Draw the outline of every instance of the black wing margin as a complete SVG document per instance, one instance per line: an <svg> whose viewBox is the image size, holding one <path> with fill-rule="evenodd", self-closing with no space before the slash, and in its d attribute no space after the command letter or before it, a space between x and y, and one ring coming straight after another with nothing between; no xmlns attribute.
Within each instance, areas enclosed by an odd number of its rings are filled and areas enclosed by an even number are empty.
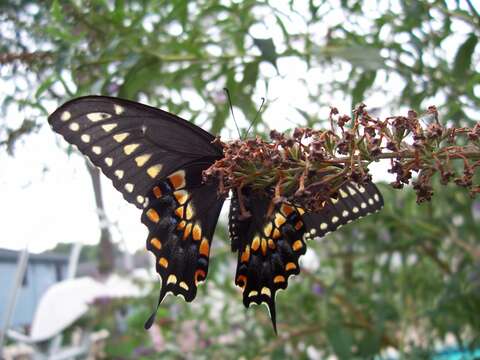
<svg viewBox="0 0 480 360"><path fill-rule="evenodd" d="M48 120L53 129L64 137L66 141L76 146L84 154L112 180L113 184L123 195L125 199L140 208L144 205L145 197L154 185L178 168L195 161L212 162L222 157L222 148L211 143L215 137L200 128L177 116L161 110L124 99L101 96L88 96L69 101L57 109Z"/></svg>

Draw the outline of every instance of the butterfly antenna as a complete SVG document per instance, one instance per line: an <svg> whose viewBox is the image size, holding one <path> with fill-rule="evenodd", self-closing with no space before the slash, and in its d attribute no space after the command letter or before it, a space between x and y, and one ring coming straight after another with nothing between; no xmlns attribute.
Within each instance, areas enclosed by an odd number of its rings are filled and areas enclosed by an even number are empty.
<svg viewBox="0 0 480 360"><path fill-rule="evenodd" d="M231 113L233 119L239 136L240 139L241 137L241 135L240 130L237 123L234 115L232 103L230 93L228 89L229 88L225 88L223 89L227 96L228 102L229 102L229 106Z"/></svg>
<svg viewBox="0 0 480 360"><path fill-rule="evenodd" d="M265 98L263 97L262 96L262 101L260 106L254 118L254 119L247 130L245 135L244 138L245 139L248 135L249 132L256 122L265 102Z"/></svg>

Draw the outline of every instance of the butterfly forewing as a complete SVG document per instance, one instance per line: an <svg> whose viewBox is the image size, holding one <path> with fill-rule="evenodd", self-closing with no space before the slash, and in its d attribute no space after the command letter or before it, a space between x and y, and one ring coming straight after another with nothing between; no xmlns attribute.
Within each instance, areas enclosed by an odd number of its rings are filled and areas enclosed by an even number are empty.
<svg viewBox="0 0 480 360"><path fill-rule="evenodd" d="M367 215L379 211L383 206L383 198L377 187L372 182L361 185L351 182L339 188L338 197L332 198L326 202L322 210L318 212L306 212L303 217L307 230L305 234L305 239L309 240L315 238L319 238L324 236L328 233L336 230L342 226Z"/></svg>
<svg viewBox="0 0 480 360"><path fill-rule="evenodd" d="M212 135L198 127L174 115L155 108L126 100L100 96L89 96L70 101L60 107L49 118L49 122L55 131L61 134L70 143L76 146L84 154L112 180L115 187L124 195L125 199L139 207L143 207L146 193L157 183L178 168L195 161L212 162L222 157L222 150L211 142L215 139Z"/></svg>

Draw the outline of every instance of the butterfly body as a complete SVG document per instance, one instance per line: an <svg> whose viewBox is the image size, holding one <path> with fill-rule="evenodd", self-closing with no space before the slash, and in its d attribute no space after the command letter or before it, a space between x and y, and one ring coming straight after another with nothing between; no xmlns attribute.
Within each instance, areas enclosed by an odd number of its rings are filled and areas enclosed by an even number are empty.
<svg viewBox="0 0 480 360"><path fill-rule="evenodd" d="M203 174L214 162L223 158L223 149L211 134L173 114L128 100L99 96L89 96L68 101L48 118L53 130L61 134L70 143L74 145L108 176L125 199L143 210L141 220L149 230L146 246L155 256L157 271L161 277L160 303L168 292L180 296L191 302L196 296L198 284L207 278L210 250L215 229L225 197L219 194L219 180L204 181ZM254 190L248 186L234 190L230 201L229 230L232 251L237 253L235 284L242 288L244 306L265 303L268 307L274 328L276 328L275 297L279 289L287 289L289 276L300 273L299 257L305 253L308 240L320 237L351 221L376 211L384 205L381 195L372 182L363 186L348 182L339 189L339 197L328 200L320 211L313 212L286 201L274 202L271 189ZM155 312L147 322L146 328L153 324Z"/></svg>

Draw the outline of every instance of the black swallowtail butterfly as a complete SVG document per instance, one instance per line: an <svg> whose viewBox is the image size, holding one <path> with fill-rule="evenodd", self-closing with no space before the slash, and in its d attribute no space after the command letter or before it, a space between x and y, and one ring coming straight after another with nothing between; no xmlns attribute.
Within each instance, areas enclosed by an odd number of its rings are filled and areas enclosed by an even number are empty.
<svg viewBox="0 0 480 360"><path fill-rule="evenodd" d="M218 183L202 183L202 172L223 157L221 146L213 142L214 136L189 122L165 111L123 99L101 96L88 96L69 101L55 111L49 118L50 126L70 143L74 145L109 177L126 200L143 210L141 220L148 228L147 249L156 256L156 269L161 278L160 303L168 292L181 296L189 302L195 298L198 283L207 279L211 242L224 199L217 195ZM230 208L229 227L232 251L238 251L238 262L234 283L243 289L243 303L247 308L252 303L266 303L276 332L275 297L277 290L287 288L289 276L300 273L299 258L306 250L306 240L323 236L345 224L378 210L383 206L383 198L373 182L363 186L349 182L340 189L338 199L331 199L320 212L312 213L287 202L278 204L270 211L271 197L254 192L248 188L242 188L243 206L253 215L246 219L240 217L238 194L233 194ZM155 312L146 324L147 329L154 321Z"/></svg>

